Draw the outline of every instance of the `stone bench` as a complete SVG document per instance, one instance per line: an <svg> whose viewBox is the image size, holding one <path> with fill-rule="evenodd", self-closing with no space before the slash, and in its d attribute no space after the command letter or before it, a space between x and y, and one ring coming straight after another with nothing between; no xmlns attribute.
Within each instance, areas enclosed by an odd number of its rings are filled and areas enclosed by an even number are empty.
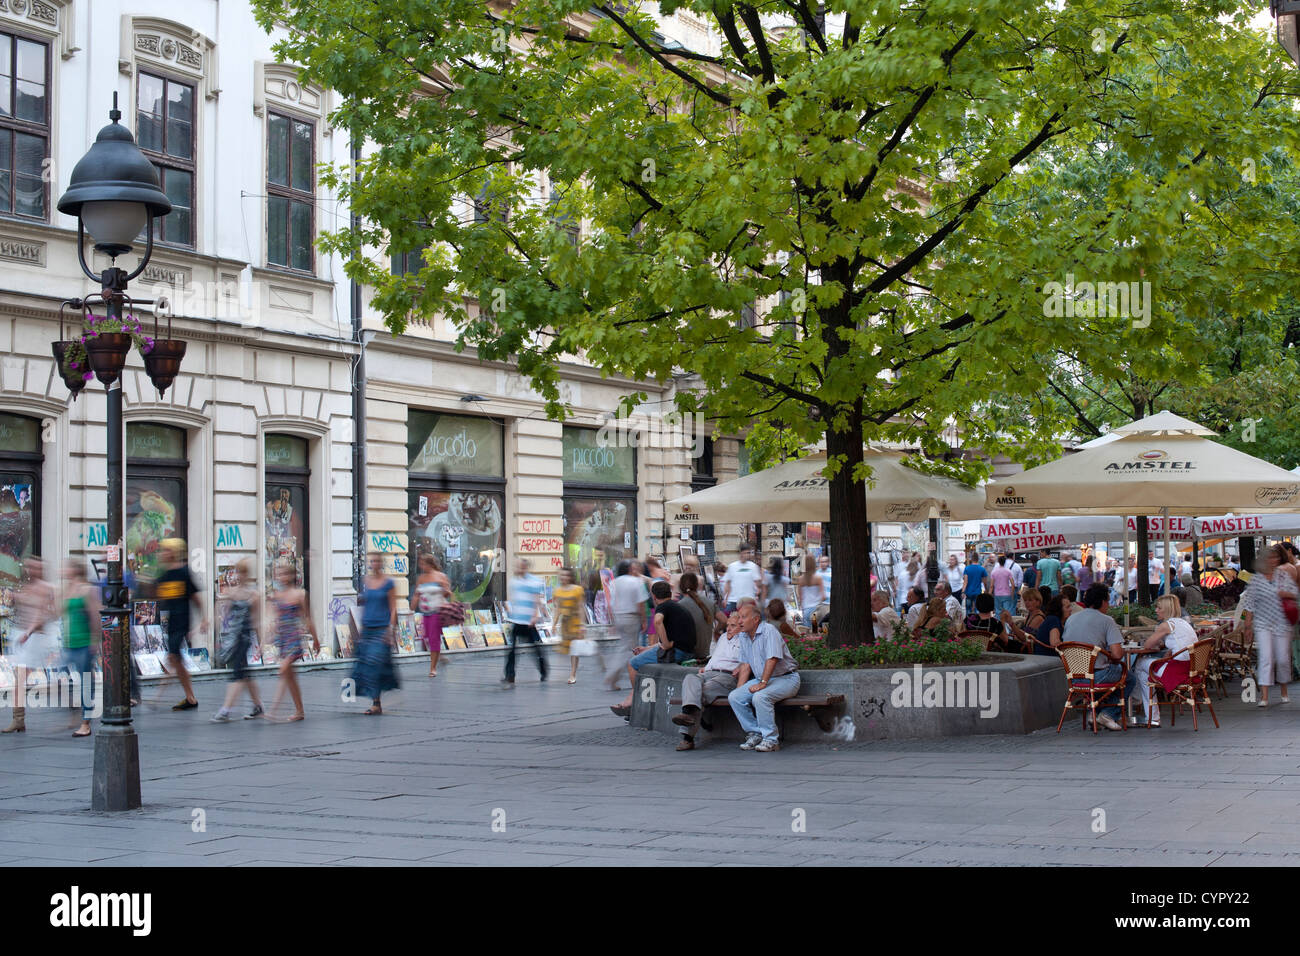
<svg viewBox="0 0 1300 956"><path fill-rule="evenodd" d="M833 729L837 711L842 711L845 698L843 694L809 695L800 694L781 701L775 704L779 720L781 709L800 709L812 716L822 731L828 733ZM727 696L720 696L704 703L705 708L725 708L730 712L730 704ZM669 700L670 706L680 706L682 702L680 696ZM711 731L710 725L703 728ZM779 729L784 730L779 723Z"/></svg>

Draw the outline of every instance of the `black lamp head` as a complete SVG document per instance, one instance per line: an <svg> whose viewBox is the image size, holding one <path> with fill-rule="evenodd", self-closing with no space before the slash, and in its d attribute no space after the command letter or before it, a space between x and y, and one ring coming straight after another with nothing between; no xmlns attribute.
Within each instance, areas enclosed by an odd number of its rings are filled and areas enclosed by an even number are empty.
<svg viewBox="0 0 1300 956"><path fill-rule="evenodd" d="M85 210L89 204L110 203L136 204L151 219L171 212L172 204L161 188L156 168L137 146L129 130L120 124L115 94L113 109L110 113L111 123L100 131L95 142L73 169L68 189L58 201L58 211L87 221L83 213L89 211L93 214L102 210L124 208L97 206ZM123 234L107 242L91 230L97 249L112 257L129 252L132 246Z"/></svg>

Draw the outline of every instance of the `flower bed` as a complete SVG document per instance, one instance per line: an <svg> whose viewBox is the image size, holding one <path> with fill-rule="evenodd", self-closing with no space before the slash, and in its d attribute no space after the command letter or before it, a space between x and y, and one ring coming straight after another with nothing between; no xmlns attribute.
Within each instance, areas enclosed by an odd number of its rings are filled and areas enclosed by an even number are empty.
<svg viewBox="0 0 1300 956"><path fill-rule="evenodd" d="M984 639L954 638L945 628L933 637L914 637L904 629L899 629L892 640L873 644L838 648L828 647L823 637L811 635L804 637L787 639L787 644L800 669L851 670L917 664L945 665L976 662L984 652Z"/></svg>

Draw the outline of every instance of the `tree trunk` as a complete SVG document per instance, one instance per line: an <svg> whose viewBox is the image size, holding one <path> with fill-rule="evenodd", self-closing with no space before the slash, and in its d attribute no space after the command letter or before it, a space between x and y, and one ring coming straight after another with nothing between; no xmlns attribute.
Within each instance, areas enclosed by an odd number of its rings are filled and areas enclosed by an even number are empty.
<svg viewBox="0 0 1300 956"><path fill-rule="evenodd" d="M827 645L833 648L873 642L870 599L870 559L867 547L868 527L864 484L853 479L854 467L864 460L861 415L850 415L846 431L828 430L826 437L828 457L843 456L846 460L830 483L830 530L829 539L834 576L833 596Z"/></svg>

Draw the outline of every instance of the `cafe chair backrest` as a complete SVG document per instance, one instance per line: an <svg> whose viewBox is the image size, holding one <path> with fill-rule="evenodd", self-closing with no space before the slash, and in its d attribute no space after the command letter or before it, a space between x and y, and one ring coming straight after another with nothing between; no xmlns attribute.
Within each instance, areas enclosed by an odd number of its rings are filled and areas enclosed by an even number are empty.
<svg viewBox="0 0 1300 956"><path fill-rule="evenodd" d="M1216 642L1214 638L1209 638L1196 642L1190 649L1190 671L1188 681L1195 682L1203 678L1207 673L1215 647Z"/></svg>
<svg viewBox="0 0 1300 956"><path fill-rule="evenodd" d="M1075 642L1065 642L1058 645L1056 649L1065 668L1067 681L1085 680L1092 681L1095 670L1095 661L1100 652L1100 648L1094 645Z"/></svg>

